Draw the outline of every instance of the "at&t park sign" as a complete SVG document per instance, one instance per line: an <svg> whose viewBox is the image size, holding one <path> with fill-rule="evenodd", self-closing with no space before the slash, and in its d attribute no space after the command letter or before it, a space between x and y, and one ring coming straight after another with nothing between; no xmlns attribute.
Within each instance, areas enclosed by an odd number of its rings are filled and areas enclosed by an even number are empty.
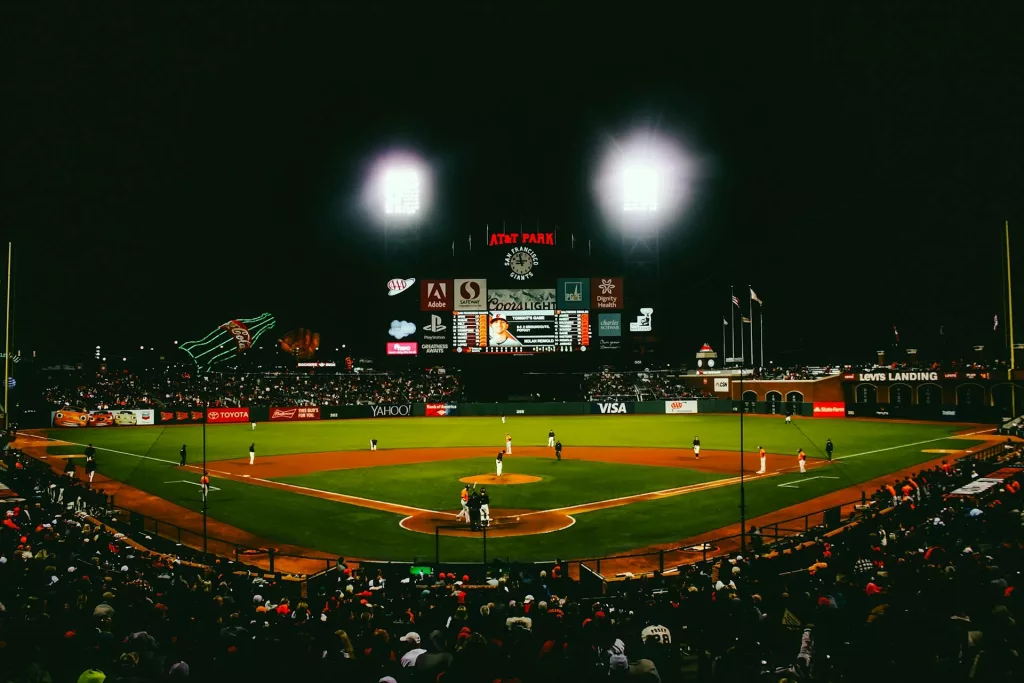
<svg viewBox="0 0 1024 683"><path fill-rule="evenodd" d="M513 233L509 234L497 233L491 235L487 246L498 246L521 245L529 244L534 245L542 245L555 246L554 232L536 232L534 233Z"/></svg>

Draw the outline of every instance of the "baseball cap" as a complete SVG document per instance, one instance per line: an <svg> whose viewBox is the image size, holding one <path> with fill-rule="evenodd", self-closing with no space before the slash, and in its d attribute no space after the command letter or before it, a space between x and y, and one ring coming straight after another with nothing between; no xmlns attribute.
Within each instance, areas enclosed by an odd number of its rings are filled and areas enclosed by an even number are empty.
<svg viewBox="0 0 1024 683"><path fill-rule="evenodd" d="M491 314L491 319L494 320L507 320L507 316L503 313L497 312Z"/></svg>
<svg viewBox="0 0 1024 683"><path fill-rule="evenodd" d="M78 683L103 683L106 677L104 673L93 669L90 669L83 672L78 679Z"/></svg>
<svg viewBox="0 0 1024 683"><path fill-rule="evenodd" d="M181 676L185 677L189 676L189 667L187 663L183 661L179 661L170 667L169 676Z"/></svg>
<svg viewBox="0 0 1024 683"><path fill-rule="evenodd" d="M534 596L530 595L526 595L524 599L523 603L529 603L533 601L534 600Z"/></svg>
<svg viewBox="0 0 1024 683"><path fill-rule="evenodd" d="M421 643L421 638L419 634L415 632L409 632L400 638L400 642L405 642L419 644Z"/></svg>

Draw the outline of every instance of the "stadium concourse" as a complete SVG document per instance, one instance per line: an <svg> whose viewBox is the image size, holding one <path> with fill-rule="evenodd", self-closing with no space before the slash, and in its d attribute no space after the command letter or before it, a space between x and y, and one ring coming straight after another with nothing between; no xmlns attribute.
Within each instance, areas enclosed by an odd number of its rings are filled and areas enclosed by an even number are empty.
<svg viewBox="0 0 1024 683"><path fill-rule="evenodd" d="M483 569L412 576L344 564L302 586L227 560L197 562L140 545L104 524L100 501L74 495L59 501L52 491L57 474L44 464L10 450L0 466L0 681L158 681L183 675L204 681L322 678L327 680L437 682L640 680L655 681L865 680L881 671L911 671L929 681L1020 681L1022 556L1021 453L1015 449L989 461L963 461L914 475L919 487L896 496L884 487L875 494L880 508L859 523L825 537L814 530L781 552L755 541L753 552L684 567L677 573L608 584L605 596L586 591L563 571Z"/></svg>

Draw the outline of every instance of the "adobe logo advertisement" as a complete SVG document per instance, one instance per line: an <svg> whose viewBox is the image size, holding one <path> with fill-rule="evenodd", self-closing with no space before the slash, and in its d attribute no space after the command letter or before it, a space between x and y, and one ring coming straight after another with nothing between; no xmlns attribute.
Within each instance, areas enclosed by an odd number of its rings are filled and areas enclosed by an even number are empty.
<svg viewBox="0 0 1024 683"><path fill-rule="evenodd" d="M414 356L418 355L418 342L387 342L386 349L386 354L390 356Z"/></svg>
<svg viewBox="0 0 1024 683"><path fill-rule="evenodd" d="M846 408L844 402L815 402L813 405L813 417L846 417Z"/></svg>
<svg viewBox="0 0 1024 683"><path fill-rule="evenodd" d="M250 421L249 407L241 408L212 408L207 411L207 421L212 424L219 423L242 423Z"/></svg>
<svg viewBox="0 0 1024 683"><path fill-rule="evenodd" d="M454 284L453 280L422 280L420 290L421 311L449 311L453 310L452 305L453 300Z"/></svg>

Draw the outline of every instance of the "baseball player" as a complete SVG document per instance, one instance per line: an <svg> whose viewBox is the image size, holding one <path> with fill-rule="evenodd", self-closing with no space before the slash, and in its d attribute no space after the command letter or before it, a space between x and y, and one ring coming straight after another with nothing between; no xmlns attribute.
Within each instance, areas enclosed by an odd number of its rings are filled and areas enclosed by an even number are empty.
<svg viewBox="0 0 1024 683"><path fill-rule="evenodd" d="M826 443L825 451L826 450L827 457L828 463L832 461L834 447L833 443L829 437Z"/></svg>
<svg viewBox="0 0 1024 683"><path fill-rule="evenodd" d="M480 496L481 523L483 527L488 527L490 523L489 496L485 487L481 489Z"/></svg>
<svg viewBox="0 0 1024 683"><path fill-rule="evenodd" d="M377 439L371 439L370 442L370 450L372 451L376 451L377 449L377 443L378 443Z"/></svg>
<svg viewBox="0 0 1024 683"><path fill-rule="evenodd" d="M792 420L792 415L788 412L785 417L785 423L787 424L791 424Z"/></svg>
<svg viewBox="0 0 1024 683"><path fill-rule="evenodd" d="M94 456L87 456L85 469L88 476L89 483L92 484L96 470L96 462Z"/></svg>
<svg viewBox="0 0 1024 683"><path fill-rule="evenodd" d="M557 460L560 461L561 459L562 448L562 444L559 439L555 444L555 452Z"/></svg>
<svg viewBox="0 0 1024 683"><path fill-rule="evenodd" d="M549 430L548 439L548 444L547 442L548 447L554 447L555 439L555 434L553 430Z"/></svg>
<svg viewBox="0 0 1024 683"><path fill-rule="evenodd" d="M180 461L179 466L181 467L185 466L186 462L186 446L184 443L181 448L179 453L180 457Z"/></svg>
<svg viewBox="0 0 1024 683"><path fill-rule="evenodd" d="M469 507L468 509L469 494L468 487L464 486L460 493L460 499L461 511L456 516L456 522L465 519L468 523L469 519Z"/></svg>
<svg viewBox="0 0 1024 683"><path fill-rule="evenodd" d="M693 440L693 450L695 455L695 459L699 460L700 454L700 440L696 435Z"/></svg>
<svg viewBox="0 0 1024 683"><path fill-rule="evenodd" d="M505 450L506 454L511 454L512 442L512 438L510 434L506 432L506 436L505 443L506 443Z"/></svg>
<svg viewBox="0 0 1024 683"><path fill-rule="evenodd" d="M202 492L202 498L205 503L209 492L210 479L206 470L205 469L200 481Z"/></svg>
<svg viewBox="0 0 1024 683"><path fill-rule="evenodd" d="M757 474L764 474L766 471L766 452L762 445L758 447L759 452L760 462L760 468L757 472Z"/></svg>
<svg viewBox="0 0 1024 683"><path fill-rule="evenodd" d="M255 446L254 442L250 445L249 454L250 465L254 465L255 451Z"/></svg>
<svg viewBox="0 0 1024 683"><path fill-rule="evenodd" d="M506 422L506 417L504 413L502 413L501 416L501 420L502 424L505 424Z"/></svg>
<svg viewBox="0 0 1024 683"><path fill-rule="evenodd" d="M95 457L95 449L91 443L87 445L84 453L87 459Z"/></svg>
<svg viewBox="0 0 1024 683"><path fill-rule="evenodd" d="M496 476L500 477L502 476L503 462L503 455L506 454L502 451L498 451L496 457Z"/></svg>
<svg viewBox="0 0 1024 683"><path fill-rule="evenodd" d="M798 451L798 458L799 468L801 473L806 473L806 455L803 449L801 447Z"/></svg>
<svg viewBox="0 0 1024 683"><path fill-rule="evenodd" d="M254 431L255 431L256 427L256 423L257 422L253 421L251 423L251 430Z"/></svg>

